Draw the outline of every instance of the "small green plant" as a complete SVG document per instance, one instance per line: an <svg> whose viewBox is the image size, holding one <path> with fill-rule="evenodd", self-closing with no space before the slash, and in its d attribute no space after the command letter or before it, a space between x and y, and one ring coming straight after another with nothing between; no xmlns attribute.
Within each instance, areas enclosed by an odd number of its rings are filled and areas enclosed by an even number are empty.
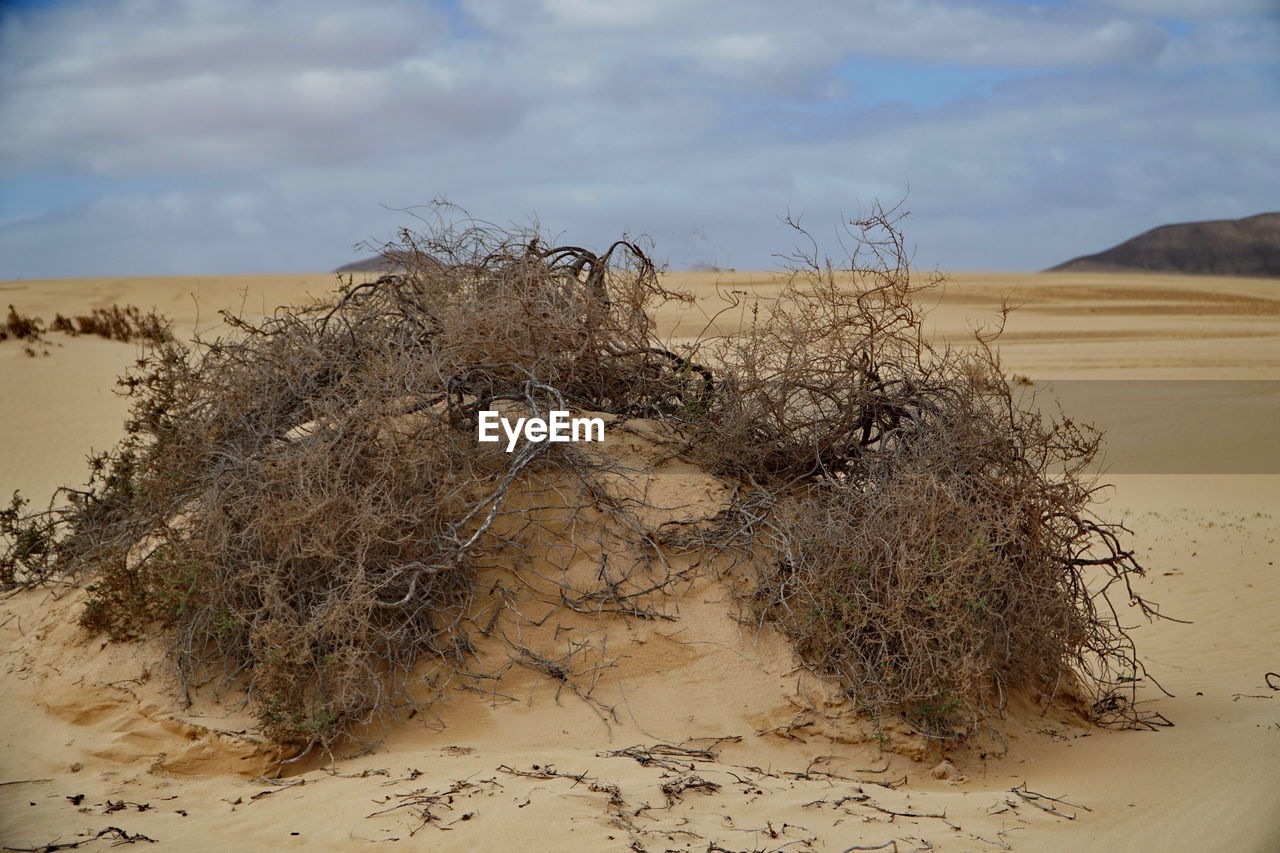
<svg viewBox="0 0 1280 853"><path fill-rule="evenodd" d="M930 700L918 703L912 709L915 716L922 718L935 718L944 717L959 708L960 703L958 699L950 696L944 692Z"/></svg>
<svg viewBox="0 0 1280 853"><path fill-rule="evenodd" d="M39 578L57 549L58 525L56 519L46 515L27 513L28 501L15 491L8 506L0 510L0 537L9 542L8 547L0 552L0 589L18 586L29 580Z"/></svg>

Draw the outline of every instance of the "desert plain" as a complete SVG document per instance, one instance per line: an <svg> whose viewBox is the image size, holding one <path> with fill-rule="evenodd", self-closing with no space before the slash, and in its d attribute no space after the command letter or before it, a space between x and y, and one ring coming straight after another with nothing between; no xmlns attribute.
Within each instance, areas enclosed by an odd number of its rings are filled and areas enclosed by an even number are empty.
<svg viewBox="0 0 1280 853"><path fill-rule="evenodd" d="M667 620L607 627L620 663L593 689L614 715L533 671L512 672L492 695L462 690L388 729L373 752L283 764L235 701L183 703L161 639L111 644L77 626L77 590L33 590L0 601L0 840L4 850L96 849L119 843L159 850L643 850L758 851L939 850L1280 850L1280 689L1280 608L1280 428L1280 281L1163 275L958 273L926 296L930 334L940 342L968 346L972 329L998 323L1003 303L1015 305L995 346L1018 386L1108 431L1103 514L1126 523L1148 573L1141 592L1179 622L1127 618L1147 668L1171 696L1143 683L1144 708L1174 724L1136 731L1093 728L1065 709L1012 703L990 739L951 750L891 731L888 740L866 737L821 680L803 670L781 637L734 621L725 590L710 580L687 589ZM135 344L51 334L45 354L27 355L15 340L0 342L0 487L42 501L57 485L82 483L89 449L104 449L119 439L127 402L115 393L115 380L139 355ZM332 274L0 282L0 303L45 319L120 303L155 309L172 319L179 336L220 334L219 308L257 315L333 291ZM722 290L767 294L779 284L773 272L668 273L668 284L694 293L697 305L657 317L666 336L688 340L702 332ZM717 484L695 472L671 467L661 485L689 505L715 505ZM732 334L733 317L720 317L716 330ZM629 440L630 453L645 453L643 436Z"/></svg>

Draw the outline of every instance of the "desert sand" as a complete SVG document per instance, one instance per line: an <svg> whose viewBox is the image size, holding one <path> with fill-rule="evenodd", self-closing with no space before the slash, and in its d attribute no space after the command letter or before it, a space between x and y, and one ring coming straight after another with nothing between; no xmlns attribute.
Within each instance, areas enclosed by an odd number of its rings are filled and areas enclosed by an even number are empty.
<svg viewBox="0 0 1280 853"><path fill-rule="evenodd" d="M888 752L819 679L804 672L781 637L737 623L724 584L708 577L689 585L663 620L573 624L578 637L608 637L611 666L585 697L544 674L514 667L489 694L460 690L390 729L373 753L330 761L315 755L281 768L244 710L203 697L185 710L160 640L111 645L75 625L80 592L31 591L0 602L0 843L13 850L92 841L89 850L143 834L157 850L366 849L371 843L444 850L1265 850L1280 850L1280 696L1264 675L1280 668L1280 582L1276 573L1280 514L1280 381L1280 282L1266 280L1145 275L965 273L929 297L931 332L938 340L965 346L972 326L997 322L1003 300L1016 305L998 345L1007 370L1075 417L1110 430L1108 515L1126 521L1149 573L1142 593L1188 624L1161 621L1134 632L1142 658L1172 698L1144 685L1145 706L1175 724L1157 731L1117 731L1086 726L1068 709L1013 702L997 736L947 753L889 725ZM138 355L135 345L51 334L47 356L27 357L13 341L0 342L0 492L42 497L59 484L82 482L88 449L108 447L119 436L125 401L113 393L114 378ZM45 318L118 303L158 308L182 334L218 335L220 307L258 314L332 290L332 275L0 282L0 302ZM671 273L670 282L698 294L699 306L658 318L674 338L693 338L707 325L717 290L769 293L777 274ZM682 520L715 513L724 486L676 461L650 464L642 480ZM608 451L644 462L650 450L641 424L614 431ZM713 328L731 334L740 317L717 316Z"/></svg>

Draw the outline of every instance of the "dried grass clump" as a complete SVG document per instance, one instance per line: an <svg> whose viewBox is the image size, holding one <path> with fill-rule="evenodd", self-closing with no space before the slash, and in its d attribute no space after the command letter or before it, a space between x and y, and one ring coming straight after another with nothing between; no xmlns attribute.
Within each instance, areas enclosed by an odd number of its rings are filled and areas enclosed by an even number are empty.
<svg viewBox="0 0 1280 853"><path fill-rule="evenodd" d="M47 340L44 336L45 329L42 318L21 314L13 306L9 304L5 322L0 323L0 342L12 337L24 342L23 351L26 355L33 357L39 354L48 355Z"/></svg>
<svg viewBox="0 0 1280 853"><path fill-rule="evenodd" d="M47 328L41 318L21 314L10 304L5 323L0 324L0 341L12 337L29 342L28 345L47 343L45 332L57 332L70 335L89 334L123 342L139 341L152 344L164 343L173 337L166 319L152 310L145 312L133 305L122 306L114 304L108 307L92 309L89 314L76 316L74 320L58 313Z"/></svg>
<svg viewBox="0 0 1280 853"><path fill-rule="evenodd" d="M0 328L0 332L20 340L38 341L45 330L41 318L20 314L13 305L9 305L5 323Z"/></svg>
<svg viewBox="0 0 1280 853"><path fill-rule="evenodd" d="M50 331L61 331L71 334L83 334L94 335L123 342L140 341L152 343L162 343L171 339L172 335L168 322L153 310L145 313L135 305L122 306L114 304L106 308L94 308L86 315L77 315L73 321L58 313Z"/></svg>
<svg viewBox="0 0 1280 853"><path fill-rule="evenodd" d="M654 309L684 296L665 290L642 247L624 239L601 253L546 243L540 233L443 218L381 250L404 272L345 287L328 303L282 309L260 323L229 316L233 337L186 346L163 335L123 384L134 400L122 445L95 459L93 481L44 512L28 513L18 498L0 517L0 582L9 588L88 580L86 626L129 637L160 621L170 629L179 670L188 683L237 679L247 688L268 734L284 744L329 746L406 700L402 680L414 663L434 659L440 672L458 668L471 652L476 574L482 554L521 553L515 530L534 523L507 500L513 488L534 479L566 505L549 508L564 531L581 531L574 519L623 511L596 500L608 461L566 445L528 444L513 453L475 441L477 412L490 408L590 410L659 420L686 455L740 486L719 528L698 527L687 541L752 555L745 593L757 617L784 630L808 665L840 680L859 707L872 714L900 713L930 735L960 736L999 709L1003 691L1079 678L1094 689L1097 711L1133 719L1120 688L1132 690L1141 669L1096 574L1145 608L1127 584L1141 569L1110 528L1087 515L1091 491L1081 472L1098 446L1096 436L1069 423L1047 423L1015 406L986 338L962 352L929 347L895 220L879 210L854 233L862 250L842 272L808 254L777 301L736 306L751 313L742 334L676 350L655 337ZM642 618L653 613L605 572L591 590L556 584L554 606ZM631 512L621 526L649 549L672 537ZM521 646L508 663L568 676ZM669 588L660 580L636 587L651 597ZM567 478L582 486L569 501L559 483Z"/></svg>

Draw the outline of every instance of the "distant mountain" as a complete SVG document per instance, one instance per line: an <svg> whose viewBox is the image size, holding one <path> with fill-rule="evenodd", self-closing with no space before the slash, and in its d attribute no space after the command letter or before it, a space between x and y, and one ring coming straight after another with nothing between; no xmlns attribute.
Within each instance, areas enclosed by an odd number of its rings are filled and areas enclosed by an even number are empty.
<svg viewBox="0 0 1280 853"><path fill-rule="evenodd" d="M344 265L334 270L335 273L372 272L383 271L389 271L397 266L385 256L381 255L352 262Z"/></svg>
<svg viewBox="0 0 1280 853"><path fill-rule="evenodd" d="M1165 225L1153 229L1100 253L1078 257L1053 267L1046 271L1101 272L1126 271L1170 272L1214 275L1280 277L1280 212L1271 212L1234 220L1217 220Z"/></svg>

